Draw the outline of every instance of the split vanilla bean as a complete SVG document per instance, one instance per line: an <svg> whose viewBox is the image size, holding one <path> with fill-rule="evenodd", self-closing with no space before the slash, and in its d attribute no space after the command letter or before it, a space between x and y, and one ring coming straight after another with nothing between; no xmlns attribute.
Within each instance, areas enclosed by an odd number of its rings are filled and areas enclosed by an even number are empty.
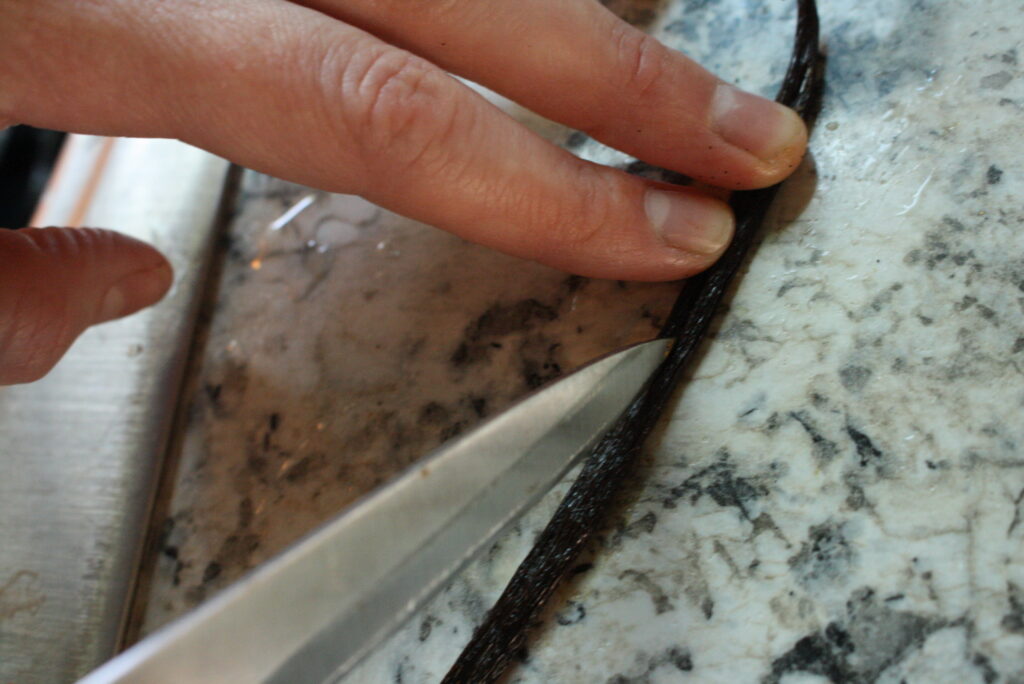
<svg viewBox="0 0 1024 684"><path fill-rule="evenodd" d="M730 202L736 216L735 239L722 257L710 269L686 282L659 337L677 339L668 356L654 374L646 387L588 456L582 470L527 557L523 560L502 594L444 679L444 684L476 684L497 680L524 646L530 629L592 535L602 529L606 514L623 480L672 396L684 372L705 337L717 307L745 259L779 186L734 194ZM796 109L810 128L818 112L823 84L824 58L819 49L818 16L814 0L798 0L798 16L794 48L788 69L776 101Z"/></svg>

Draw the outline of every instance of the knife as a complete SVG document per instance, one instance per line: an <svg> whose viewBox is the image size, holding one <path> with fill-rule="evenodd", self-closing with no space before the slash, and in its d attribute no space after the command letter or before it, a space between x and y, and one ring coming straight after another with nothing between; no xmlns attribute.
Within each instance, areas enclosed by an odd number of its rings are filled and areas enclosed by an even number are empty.
<svg viewBox="0 0 1024 684"><path fill-rule="evenodd" d="M534 393L486 423L447 444L194 611L149 636L82 679L79 684L206 683L326 684L337 682L398 628L452 577L553 486L619 417L665 356L673 341L661 339L635 345L600 359Z"/></svg>

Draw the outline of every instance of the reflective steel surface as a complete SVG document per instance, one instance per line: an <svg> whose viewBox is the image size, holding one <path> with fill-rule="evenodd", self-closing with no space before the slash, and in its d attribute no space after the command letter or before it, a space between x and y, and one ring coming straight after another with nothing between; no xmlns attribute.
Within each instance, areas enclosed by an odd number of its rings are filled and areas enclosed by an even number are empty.
<svg viewBox="0 0 1024 684"><path fill-rule="evenodd" d="M148 638L85 679L82 684L142 682L324 682L342 676L476 554L554 484L578 457L615 421L663 358L671 342L661 339L632 347L596 362L541 391L426 458L390 484L193 613Z"/></svg>
<svg viewBox="0 0 1024 684"><path fill-rule="evenodd" d="M0 389L0 683L37 684L72 681L114 654L124 615L181 375L228 163L175 141L73 137L33 224L107 226L152 242L167 254L177 271L174 289L156 309L88 331L48 377L33 385Z"/></svg>

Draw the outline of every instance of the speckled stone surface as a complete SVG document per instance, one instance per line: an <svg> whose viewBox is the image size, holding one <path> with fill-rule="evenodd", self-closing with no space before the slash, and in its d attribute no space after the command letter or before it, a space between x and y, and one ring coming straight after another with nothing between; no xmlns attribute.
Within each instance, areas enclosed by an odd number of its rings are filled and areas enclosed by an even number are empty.
<svg viewBox="0 0 1024 684"><path fill-rule="evenodd" d="M829 58L827 97L808 161L782 193L763 240L698 366L624 495L611 527L596 541L509 682L995 682L1024 683L1024 376L1024 83L1017 44L1024 33L1024 4L1008 1L824 2L821 11ZM352 198L321 196L282 229L269 226L309 191L252 175L247 178L182 443L181 463L145 624L149 630L201 601L439 443L506 405L529 388L625 343L649 337L672 301L676 286L585 281L485 251ZM771 94L785 69L794 13L790 2L618 0L610 6L742 86ZM360 668L347 682L431 682L439 680L540 530L567 486L563 484ZM634 161L549 125L546 134L591 159L624 165Z"/></svg>

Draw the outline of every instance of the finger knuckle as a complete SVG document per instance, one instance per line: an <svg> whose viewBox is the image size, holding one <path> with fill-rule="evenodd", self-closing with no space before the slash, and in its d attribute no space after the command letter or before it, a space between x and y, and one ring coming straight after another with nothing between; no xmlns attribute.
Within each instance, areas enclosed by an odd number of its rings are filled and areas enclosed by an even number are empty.
<svg viewBox="0 0 1024 684"><path fill-rule="evenodd" d="M549 254L554 250L566 254L577 254L593 251L599 247L605 228L614 212L614 195L602 180L599 171L588 164L582 164L573 170L572 193L552 201L550 197L540 197L532 194L520 198L520 202L512 209L531 230L544 236L543 240L539 241L539 248Z"/></svg>
<svg viewBox="0 0 1024 684"><path fill-rule="evenodd" d="M566 209L571 215L564 218L563 241L571 251L593 251L601 242L605 235L605 230L611 217L615 214L614 197L605 184L600 182L593 171L586 169L581 172L580 182L576 184L580 188L575 205Z"/></svg>
<svg viewBox="0 0 1024 684"><path fill-rule="evenodd" d="M652 92L661 81L666 69L669 56L668 49L655 38L624 23L615 30L614 43L621 88L635 96L643 97Z"/></svg>
<svg viewBox="0 0 1024 684"><path fill-rule="evenodd" d="M443 150L458 128L459 112L452 98L447 96L445 81L448 77L418 57L402 51L374 46L366 50L358 50L325 67L326 92L340 94L349 138L360 148L362 159L369 164L384 160L389 165L422 166L443 155Z"/></svg>

